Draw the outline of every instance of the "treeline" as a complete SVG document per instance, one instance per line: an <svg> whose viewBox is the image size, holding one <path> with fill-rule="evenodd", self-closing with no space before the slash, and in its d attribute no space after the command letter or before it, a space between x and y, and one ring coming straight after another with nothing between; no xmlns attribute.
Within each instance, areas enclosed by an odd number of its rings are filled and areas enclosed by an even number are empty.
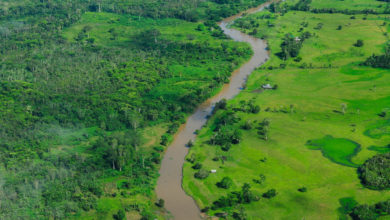
<svg viewBox="0 0 390 220"><path fill-rule="evenodd" d="M363 65L370 66L377 68L390 68L390 45L387 45L385 49L385 53L381 55L378 55L374 54L368 58L367 59L363 64Z"/></svg>
<svg viewBox="0 0 390 220"><path fill-rule="evenodd" d="M329 14L338 13L351 15L360 14L390 14L390 7L388 4L381 10L376 10L367 8L361 10L347 9L325 8L314 8L311 6L312 0L299 0L297 3L293 4L288 4L283 2L279 2L273 3L270 5L269 10L274 13L286 13L286 12L291 10L300 11L304 11L314 13L331 13Z"/></svg>
<svg viewBox="0 0 390 220"><path fill-rule="evenodd" d="M341 206L339 209L343 215L348 215L354 220L373 220L378 219L382 216L386 216L390 215L390 200L382 201L375 204L370 205L366 204L358 204L353 198L347 197L348 198L344 198L340 199L340 202ZM345 219L346 217L343 216Z"/></svg>

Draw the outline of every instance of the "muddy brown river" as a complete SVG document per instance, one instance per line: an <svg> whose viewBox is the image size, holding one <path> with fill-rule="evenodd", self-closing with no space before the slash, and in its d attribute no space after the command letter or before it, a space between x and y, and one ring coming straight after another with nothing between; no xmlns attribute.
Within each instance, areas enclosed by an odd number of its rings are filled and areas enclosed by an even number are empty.
<svg viewBox="0 0 390 220"><path fill-rule="evenodd" d="M229 28L229 24L241 17L243 13L254 13L262 10L271 3L266 3L258 7L225 19L219 24L223 31L235 41L246 42L250 44L254 52L250 60L232 73L229 83L224 85L220 92L200 105L197 109L187 120L185 124L181 126L174 138L174 140L167 150L161 164L160 173L156 189L157 197L165 200L165 207L170 213L175 220L198 220L202 219L200 211L196 203L190 196L186 194L182 187L182 169L185 158L189 150L185 145L191 140L195 140L196 136L195 131L201 128L207 121L207 116L211 114L213 108L215 103L223 99L230 99L237 95L241 90L246 81L248 76L258 67L268 59L268 54L266 42L243 33L237 30Z"/></svg>

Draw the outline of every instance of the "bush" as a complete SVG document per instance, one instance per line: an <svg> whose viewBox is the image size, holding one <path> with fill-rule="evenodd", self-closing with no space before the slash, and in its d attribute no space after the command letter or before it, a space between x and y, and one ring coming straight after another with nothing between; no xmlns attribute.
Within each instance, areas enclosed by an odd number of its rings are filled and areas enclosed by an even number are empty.
<svg viewBox="0 0 390 220"><path fill-rule="evenodd" d="M307 192L307 188L306 187L302 187L297 190L300 192Z"/></svg>
<svg viewBox="0 0 390 220"><path fill-rule="evenodd" d="M360 39L358 40L357 41L354 45L356 47L362 47L364 44L363 40Z"/></svg>
<svg viewBox="0 0 390 220"><path fill-rule="evenodd" d="M198 179L204 179L208 177L209 175L209 171L208 171L204 169L200 169L199 171L194 174L194 177Z"/></svg>
<svg viewBox="0 0 390 220"><path fill-rule="evenodd" d="M157 206L161 208L163 208L165 204L165 201L163 199L159 199L156 203L156 207Z"/></svg>
<svg viewBox="0 0 390 220"><path fill-rule="evenodd" d="M266 192L262 194L264 195L261 195L265 198L268 198L269 199L274 197L278 194L277 193L275 189L271 189Z"/></svg>
<svg viewBox="0 0 390 220"><path fill-rule="evenodd" d="M192 166L192 168L198 170L202 168L202 164L198 163L196 163L196 164Z"/></svg>
<svg viewBox="0 0 390 220"><path fill-rule="evenodd" d="M233 182L231 178L229 177L224 177L221 181L216 184L217 186L217 187L226 189L230 188L233 184Z"/></svg>
<svg viewBox="0 0 390 220"><path fill-rule="evenodd" d="M388 189L390 188L390 153L385 154L380 154L373 157L369 159L358 169L359 175L363 185L365 185L367 188L379 190Z"/></svg>
<svg viewBox="0 0 390 220"><path fill-rule="evenodd" d="M114 214L113 217L115 220L122 220L126 219L126 215L124 210L120 209L117 214Z"/></svg>

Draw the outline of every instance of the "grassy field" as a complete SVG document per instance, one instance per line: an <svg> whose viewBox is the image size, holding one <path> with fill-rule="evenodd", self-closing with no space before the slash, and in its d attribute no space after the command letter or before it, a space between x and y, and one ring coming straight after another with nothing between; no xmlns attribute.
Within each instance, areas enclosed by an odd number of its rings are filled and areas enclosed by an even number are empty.
<svg viewBox="0 0 390 220"><path fill-rule="evenodd" d="M276 189L278 195L271 199L262 198L258 201L244 206L249 219L336 219L342 215L338 210L342 198L350 197L361 203L371 204L390 198L390 192L369 190L360 184L355 167L377 153L369 146L386 146L390 141L388 130L388 120L377 115L390 104L390 71L361 66L358 64L374 53L380 54L387 39L388 24L383 25L387 15L357 15L352 20L350 15L336 14L314 14L307 12L290 11L282 16L263 12L242 18L244 24L258 24L256 37L267 39L271 53L271 58L262 68L255 71L250 77L245 90L233 100L229 101L229 105L237 105L240 101L253 99L262 109L259 114L236 113L244 121L262 121L266 118L270 120L269 137L267 141L260 138L255 129L243 132L243 141L226 153L217 146L209 145L208 141L213 134L211 127L214 117L201 132L189 155L195 154L198 162L207 170L216 169L218 173L213 173L203 181L194 178L194 170L189 162L185 163L183 188L193 196L201 208L209 206L216 200L230 191L236 191L245 183L250 183L255 193L261 194L272 188ZM299 54L300 62L289 59L285 62L275 55L281 51L280 45L285 34L297 36L306 31L310 32L313 36L305 40ZM217 188L216 183L226 176L232 177L234 184L229 190ZM310 149L306 144L309 140L316 140L321 146L322 151ZM277 84L279 89L262 91L260 86L266 83ZM261 174L266 176L266 181L262 184L258 184L253 181ZM364 41L364 47L354 47L355 42L359 39ZM212 160L217 156L225 156L225 163ZM248 33L253 32L253 28L236 27ZM374 4L384 4L371 1L362 1L361 5ZM327 6L339 7L336 3L326 2ZM306 186L307 192L297 190ZM313 1L313 4L319 4L324 1Z"/></svg>
<svg viewBox="0 0 390 220"><path fill-rule="evenodd" d="M381 1L369 0L371 1L365 0L342 0L344 1L336 0L330 0L326 1L318 0L313 0L311 4L309 5L313 8L332 8L344 10L344 9L353 10L359 10L370 9L381 12L382 11L386 8L387 4L385 1Z"/></svg>

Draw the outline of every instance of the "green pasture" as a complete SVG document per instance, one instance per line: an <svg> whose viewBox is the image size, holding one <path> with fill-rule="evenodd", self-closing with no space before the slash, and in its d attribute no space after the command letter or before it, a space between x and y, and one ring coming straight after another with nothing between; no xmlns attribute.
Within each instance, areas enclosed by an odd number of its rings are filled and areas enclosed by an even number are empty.
<svg viewBox="0 0 390 220"><path fill-rule="evenodd" d="M367 130L386 125L388 119L377 116L382 110L389 107L390 81L390 70L378 69L360 66L360 62L373 53L381 53L388 39L383 33L388 31L386 26L382 26L385 15L357 15L355 19L350 19L350 15L336 14L319 14L291 11L282 16L278 15L267 19L262 16L270 12L263 12L242 18L248 22L254 21L260 23L256 37L264 37L268 42L272 58L250 76L246 89L228 103L232 105L237 104L242 100L254 99L261 107L261 112L257 114L237 113L242 121L261 122L266 118L270 120L269 141L263 141L254 129L247 131L243 130L243 141L226 153L217 146L208 145L208 141L213 134L211 126L213 118L200 134L189 154L195 154L197 159L207 170L218 170L203 181L194 178L195 171L189 162L185 163L183 187L197 202L201 208L212 205L212 202L232 191L236 191L245 183L250 183L255 193L261 194L272 188L277 190L277 196L271 199L263 199L244 206L249 219L335 219L339 218L340 198L352 198L361 204L365 203L370 204L390 198L390 192L370 190L363 187L359 181L356 166L377 153L369 146L386 146L390 141L387 129L375 129L375 138L367 134ZM299 55L302 59L299 63L291 59L284 61L274 55L280 51L281 38L286 34L297 36L308 30L313 36L305 41ZM226 176L233 178L234 186L228 190L217 188L216 183ZM277 84L279 89L262 91L260 86L266 83ZM311 139L322 150L313 150L305 144ZM262 184L258 184L253 181L261 174L266 175L266 181ZM363 47L352 46L359 38L365 42ZM224 163L212 159L221 156L227 157ZM308 192L298 192L300 187L306 187ZM308 26L299 31L303 22L307 22ZM319 22L323 24L321 29L315 29ZM254 30L241 28L248 33ZM280 68L280 64L285 64L286 68ZM342 29L336 30L340 24ZM219 211L209 211L213 214Z"/></svg>

